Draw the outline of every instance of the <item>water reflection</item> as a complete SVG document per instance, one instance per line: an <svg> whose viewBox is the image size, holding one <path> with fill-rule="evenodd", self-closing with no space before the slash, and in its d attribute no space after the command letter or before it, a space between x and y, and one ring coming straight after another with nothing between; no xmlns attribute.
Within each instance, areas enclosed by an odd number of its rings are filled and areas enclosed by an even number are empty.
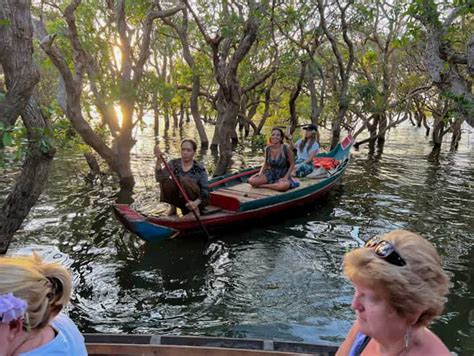
<svg viewBox="0 0 474 356"><path fill-rule="evenodd" d="M56 157L48 186L14 240L10 253L22 253L37 248L47 259L55 257L73 269L76 292L69 312L83 331L145 333L163 333L255 337L311 342L340 342L351 325L353 314L350 308L353 288L341 277L341 260L346 251L360 245L370 236L396 228L407 228L423 234L438 247L454 283L443 318L433 327L453 351L466 355L474 353L473 336L474 325L473 210L474 164L473 143L465 136L456 154L443 149L437 162L428 161L430 149L423 132L407 126L391 132L382 155L367 155L367 147L356 151L341 185L326 199L304 210L273 218L238 230L220 234L211 242L201 239L170 240L158 245L145 244L123 229L113 216L111 207L116 201L131 202L140 207L156 207L158 190L154 179L153 134L150 130L142 133L133 152L133 169L136 174L137 185L134 195L119 191L113 182L105 181L101 185L89 186L82 181L81 172L88 172L81 156L68 151ZM178 156L181 138L197 136L191 125L184 125L182 130L170 131L168 137L160 140L161 148L174 157ZM262 160L260 149L239 147L234 156L234 169L257 164ZM211 171L216 164L210 150L199 151L197 156ZM0 180L0 200L4 195L15 171L8 171Z"/></svg>

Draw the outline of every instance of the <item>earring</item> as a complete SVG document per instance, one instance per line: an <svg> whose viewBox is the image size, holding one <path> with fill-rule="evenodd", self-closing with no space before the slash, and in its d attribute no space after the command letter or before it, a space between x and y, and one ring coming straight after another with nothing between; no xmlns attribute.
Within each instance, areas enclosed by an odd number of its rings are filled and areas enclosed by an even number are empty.
<svg viewBox="0 0 474 356"><path fill-rule="evenodd" d="M411 341L411 328L408 328L404 337L405 345L405 350L408 349L409 346Z"/></svg>

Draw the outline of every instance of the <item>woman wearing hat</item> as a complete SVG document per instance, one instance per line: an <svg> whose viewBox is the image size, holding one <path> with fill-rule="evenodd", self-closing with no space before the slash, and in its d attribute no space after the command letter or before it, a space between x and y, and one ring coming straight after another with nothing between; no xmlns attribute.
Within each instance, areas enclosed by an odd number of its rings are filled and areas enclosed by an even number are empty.
<svg viewBox="0 0 474 356"><path fill-rule="evenodd" d="M294 175L299 177L303 177L309 174L314 170L313 159L319 151L319 137L318 133L317 126L313 124L309 124L303 128L304 133L302 138L298 140L294 145L291 140L292 136L289 134L286 135L290 143L290 149L296 149L297 155L296 155Z"/></svg>

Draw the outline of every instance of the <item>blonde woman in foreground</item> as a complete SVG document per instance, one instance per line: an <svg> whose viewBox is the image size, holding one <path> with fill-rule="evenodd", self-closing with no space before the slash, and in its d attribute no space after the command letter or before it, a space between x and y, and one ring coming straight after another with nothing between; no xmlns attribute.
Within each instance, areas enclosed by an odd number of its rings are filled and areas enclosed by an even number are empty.
<svg viewBox="0 0 474 356"><path fill-rule="evenodd" d="M0 356L30 356L63 355L79 356L87 355L84 339L75 325L68 317L60 312L69 301L72 286L71 277L67 269L56 263L44 263L38 255L34 254L30 257L0 257Z"/></svg>
<svg viewBox="0 0 474 356"><path fill-rule="evenodd" d="M440 339L427 328L428 324L442 312L448 290L449 279L442 268L440 257L432 244L417 234L403 230L396 230L381 236L377 236L367 241L366 245L344 255L344 272L356 289L351 306L356 311L356 319L349 333L337 352L337 356L374 355L388 355L409 356L422 355L451 356L450 352Z"/></svg>

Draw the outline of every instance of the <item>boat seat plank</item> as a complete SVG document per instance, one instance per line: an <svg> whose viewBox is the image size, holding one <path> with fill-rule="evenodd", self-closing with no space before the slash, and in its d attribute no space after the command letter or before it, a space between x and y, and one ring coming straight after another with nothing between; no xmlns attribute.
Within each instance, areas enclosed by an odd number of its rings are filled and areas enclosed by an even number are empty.
<svg viewBox="0 0 474 356"><path fill-rule="evenodd" d="M223 196L235 198L241 202L243 202L252 201L256 199L253 197L241 195L234 192L228 191L226 191L222 189L219 190L214 192L211 192L211 197L214 196Z"/></svg>
<svg viewBox="0 0 474 356"><path fill-rule="evenodd" d="M251 198L256 199L261 199L267 197L267 195L258 194L251 192L244 192L239 190L235 190L231 188L224 188L217 191L222 192L223 192L228 194Z"/></svg>
<svg viewBox="0 0 474 356"><path fill-rule="evenodd" d="M268 196L273 196L278 195L283 193L273 190L265 188L255 188L250 185L251 184L245 183L241 183L225 188L246 193L250 193L259 195Z"/></svg>

